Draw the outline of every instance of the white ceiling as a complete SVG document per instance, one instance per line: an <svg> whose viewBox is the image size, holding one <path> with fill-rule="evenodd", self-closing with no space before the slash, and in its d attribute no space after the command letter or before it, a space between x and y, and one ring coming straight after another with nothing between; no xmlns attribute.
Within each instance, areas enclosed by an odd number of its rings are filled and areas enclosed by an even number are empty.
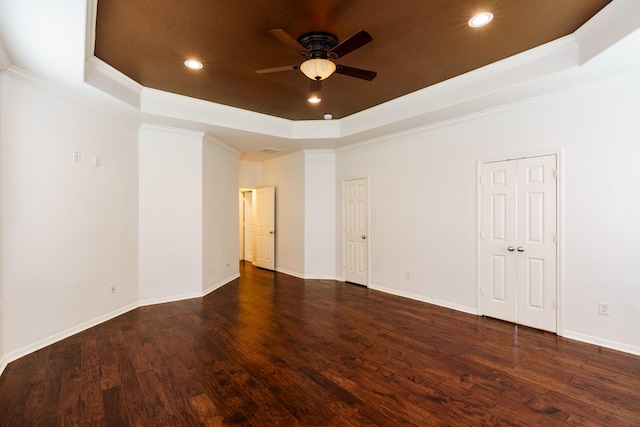
<svg viewBox="0 0 640 427"><path fill-rule="evenodd" d="M567 90L602 79L640 70L640 0L615 0L572 35L340 120L322 121L291 121L144 88L93 57L93 34L95 18L96 0L0 0L0 68L4 73L27 80L106 111L139 121L206 132L214 138L240 152L243 160L260 161L304 149L335 149L405 131L412 128L429 126L512 104L546 96L558 91ZM281 149L281 154L266 154L261 151L268 147Z"/></svg>

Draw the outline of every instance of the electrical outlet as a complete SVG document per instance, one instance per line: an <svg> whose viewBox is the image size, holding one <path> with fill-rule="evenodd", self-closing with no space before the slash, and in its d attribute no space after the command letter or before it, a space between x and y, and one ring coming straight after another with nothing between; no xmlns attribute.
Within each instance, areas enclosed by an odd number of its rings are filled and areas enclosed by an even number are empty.
<svg viewBox="0 0 640 427"><path fill-rule="evenodd" d="M110 294L115 294L116 292L116 283L110 283L109 286Z"/></svg>
<svg viewBox="0 0 640 427"><path fill-rule="evenodd" d="M73 161L76 162L80 162L81 160L81 152L77 150L73 150Z"/></svg>
<svg viewBox="0 0 640 427"><path fill-rule="evenodd" d="M411 279L411 272L410 270L406 270L405 273L405 278L407 279Z"/></svg>
<svg viewBox="0 0 640 427"><path fill-rule="evenodd" d="M601 315L609 316L610 314L610 307L608 302L599 302L598 308L600 316Z"/></svg>

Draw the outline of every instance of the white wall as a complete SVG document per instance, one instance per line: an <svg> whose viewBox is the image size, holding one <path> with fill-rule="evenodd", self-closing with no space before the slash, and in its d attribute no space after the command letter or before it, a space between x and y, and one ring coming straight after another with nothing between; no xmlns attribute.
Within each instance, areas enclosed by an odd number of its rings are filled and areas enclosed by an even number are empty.
<svg viewBox="0 0 640 427"><path fill-rule="evenodd" d="M336 242L335 237L336 188L335 177L335 154L333 150L328 151L318 150L305 150L304 154L305 162L304 195L305 199L304 218L304 278L323 278L334 279L336 270L335 257Z"/></svg>
<svg viewBox="0 0 640 427"><path fill-rule="evenodd" d="M0 243L0 375L3 372L5 364L4 359L4 336L3 332L4 328L3 301L3 267L2 244ZM2 162L2 150L3 142L2 144L3 136L2 128L3 106L3 91L2 89L3 75L0 69L0 242L2 241ZM0 44L0 52L3 52L3 48Z"/></svg>
<svg viewBox="0 0 640 427"><path fill-rule="evenodd" d="M305 265L304 251L305 213L305 161L303 153L299 153L263 163L262 168L262 187L276 186L276 251L275 258L276 270L304 278Z"/></svg>
<svg viewBox="0 0 640 427"><path fill-rule="evenodd" d="M640 180L640 168L636 165L640 156L638 108L640 104L640 77L636 74L534 102L414 132L410 132L367 145L341 150L337 155L337 182L356 176L370 176L370 195L371 213L378 211L379 219L371 219L371 287L472 312L477 310L477 161L559 148L563 150L564 167L563 273L561 307L561 333L567 336L640 354L640 296L638 250L640 233L640 193L636 188ZM610 302L611 316L598 315L598 301ZM337 245L336 266L340 270L342 255L341 245ZM404 270L412 270L412 279L404 278ZM337 228L340 237L341 219L338 215Z"/></svg>
<svg viewBox="0 0 640 427"><path fill-rule="evenodd" d="M262 184L261 185L262 175L262 167L260 163L255 162L243 161L239 161L239 187L242 188L252 189L259 188Z"/></svg>
<svg viewBox="0 0 640 427"><path fill-rule="evenodd" d="M206 294L239 276L239 265L238 261L239 243L236 228L239 222L239 212L236 208L238 199L239 161L239 153L233 152L217 143L209 137L203 142L203 233L203 276L202 291Z"/></svg>
<svg viewBox="0 0 640 427"><path fill-rule="evenodd" d="M202 295L203 269L203 133L146 125L140 127L139 138L139 300L146 304Z"/></svg>
<svg viewBox="0 0 640 427"><path fill-rule="evenodd" d="M122 121L77 99L65 99L6 75L3 79L2 158L2 180L4 331L4 355L11 360L38 348L96 321L107 318L137 302L137 125ZM81 163L73 162L72 150L81 150ZM100 168L92 165L93 155L101 158ZM116 283L116 294L110 294L109 283Z"/></svg>

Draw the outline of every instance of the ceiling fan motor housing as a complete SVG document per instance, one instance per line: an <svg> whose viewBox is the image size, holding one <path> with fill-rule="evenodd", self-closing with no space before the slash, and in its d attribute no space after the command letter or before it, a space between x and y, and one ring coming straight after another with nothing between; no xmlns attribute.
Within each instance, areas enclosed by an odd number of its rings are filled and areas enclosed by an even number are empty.
<svg viewBox="0 0 640 427"><path fill-rule="evenodd" d="M304 34L298 38L298 42L305 48L308 53L302 53L309 59L328 59L329 57L328 52L338 45L338 38L332 34L324 32L313 32ZM330 55L332 59L337 59L337 55Z"/></svg>

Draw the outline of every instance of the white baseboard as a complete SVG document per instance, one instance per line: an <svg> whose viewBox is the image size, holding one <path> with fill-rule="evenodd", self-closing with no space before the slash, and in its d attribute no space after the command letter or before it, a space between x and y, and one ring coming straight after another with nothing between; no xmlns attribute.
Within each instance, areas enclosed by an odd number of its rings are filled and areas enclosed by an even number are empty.
<svg viewBox="0 0 640 427"><path fill-rule="evenodd" d="M335 281L336 279L336 277L335 276L327 275L307 275L303 278L306 280L330 280Z"/></svg>
<svg viewBox="0 0 640 427"><path fill-rule="evenodd" d="M5 354L3 360L3 366L22 357L62 340L90 328L119 316L132 310L139 306L136 304L131 304L101 316L48 337L9 353Z"/></svg>
<svg viewBox="0 0 640 427"><path fill-rule="evenodd" d="M216 290L236 279L240 277L240 273L236 273L227 278L209 287L204 290L202 295L203 297Z"/></svg>
<svg viewBox="0 0 640 427"><path fill-rule="evenodd" d="M557 334L570 339L594 345L640 356L640 347L622 343L602 338L576 332L565 330Z"/></svg>
<svg viewBox="0 0 640 427"><path fill-rule="evenodd" d="M284 269L280 268L276 268L277 272L289 275L298 278L306 280L338 280L334 275L306 275L294 272Z"/></svg>
<svg viewBox="0 0 640 427"><path fill-rule="evenodd" d="M294 272L284 269L280 268L276 268L276 270L274 271L281 273L296 277L302 279L304 279L304 275L300 274L301 273Z"/></svg>
<svg viewBox="0 0 640 427"><path fill-rule="evenodd" d="M473 307L469 307L445 301L430 298L420 295L401 291L381 286L370 284L367 288L374 290L423 302L443 307L470 314L477 315L477 308Z"/></svg>
<svg viewBox="0 0 640 427"><path fill-rule="evenodd" d="M622 343L602 338L576 332L564 330L558 332L558 336L606 348L640 356L640 347ZM475 315L479 315L477 309L434 299L381 286L374 285L370 285L369 288L375 290L435 305Z"/></svg>
<svg viewBox="0 0 640 427"><path fill-rule="evenodd" d="M167 303L202 297L204 293L200 292L194 292L192 293L156 298L139 301L138 305L139 307L148 306Z"/></svg>
<svg viewBox="0 0 640 427"><path fill-rule="evenodd" d="M104 315L83 323L79 325L48 337L4 355L0 360L0 376L9 363L36 351L90 328L112 319L139 307L171 302L175 302L188 299L203 297L239 277L239 272L208 288L204 291L200 293L195 293L163 298L141 301L137 303L131 304Z"/></svg>

